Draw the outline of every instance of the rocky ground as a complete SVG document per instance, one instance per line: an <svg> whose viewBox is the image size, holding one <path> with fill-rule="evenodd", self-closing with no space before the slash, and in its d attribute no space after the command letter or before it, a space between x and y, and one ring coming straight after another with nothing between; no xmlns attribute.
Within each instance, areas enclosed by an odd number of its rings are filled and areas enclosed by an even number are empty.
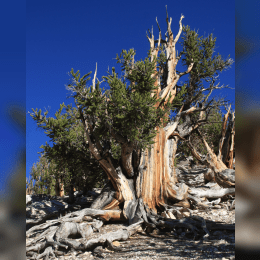
<svg viewBox="0 0 260 260"><path fill-rule="evenodd" d="M206 201L213 204L208 209L198 208L194 208L181 214L178 210L172 212L176 219L188 218L192 216L203 217L210 235L203 238L199 237L193 237L182 228L171 229L156 229L151 232L140 230L125 241L114 241L113 245L119 249L111 251L106 247L98 246L92 251L87 251L63 250L57 255L50 259L149 259L235 259L235 249L235 214L234 199L230 194L220 199L216 200L212 200L214 203ZM77 197L76 202L72 205L68 205L66 197L64 198L45 196L27 196L27 233L36 225L64 216L69 213L85 208L89 207L94 198L99 194L100 190L96 189L86 196L82 196L79 192L74 193ZM195 172L195 176L190 184L191 187L196 184L203 185L204 179L204 175L207 169L200 168L195 169L191 169L187 173L181 166L178 171L179 181L184 180L187 175ZM106 233L119 230L128 225L124 223L115 223L107 222L100 228L100 233ZM27 236L27 246L31 246L34 240L41 235L44 230L33 236ZM27 254L27 259L46 259L44 258L36 258ZM212 188L216 183L212 182L207 185ZM80 241L80 237L75 239ZM210 225L214 222L216 224Z"/></svg>
<svg viewBox="0 0 260 260"><path fill-rule="evenodd" d="M195 240L192 238L188 238L179 232L159 232L156 230L152 233L148 234L143 231L141 231L135 234L126 241L113 242L123 251L114 252L102 247L98 248L93 252L87 252L83 253L77 252L73 255L70 253L58 259L117 259L140 259L144 260L153 259L224 259L235 259L234 255L235 249L235 234L234 230L218 230L212 231L208 239L200 240ZM208 213L197 211L199 212L194 211L194 215L202 216L206 219L231 224L235 223L235 214L234 209L230 211L226 209L227 204L223 203L222 209L215 209ZM111 231L115 231L115 224L109 224L104 226L104 228L107 232ZM121 224L117 224L118 229Z"/></svg>

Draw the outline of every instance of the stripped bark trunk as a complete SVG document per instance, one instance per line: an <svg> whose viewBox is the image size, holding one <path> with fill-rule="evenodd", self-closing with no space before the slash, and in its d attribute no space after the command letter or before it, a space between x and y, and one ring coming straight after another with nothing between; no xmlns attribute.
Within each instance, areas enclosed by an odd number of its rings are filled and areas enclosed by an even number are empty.
<svg viewBox="0 0 260 260"><path fill-rule="evenodd" d="M177 142L173 139L169 140L166 136L164 129L159 129L155 141L154 145L150 149L146 149L142 154L138 178L137 177L136 189L137 197L142 198L145 206L157 213L157 207L160 207L167 203L167 199L171 197L174 199L178 196L172 188L176 182L176 178L174 170L174 158L175 154L173 154L172 146Z"/></svg>
<svg viewBox="0 0 260 260"><path fill-rule="evenodd" d="M193 130L193 126L187 130L187 124L188 120L183 123L180 129L186 129L176 136L172 134L177 128L180 115L177 115L175 121L162 128L158 128L158 133L154 139L154 143L151 147L144 150L141 154L140 163L139 162L139 156L135 155L136 152L130 144L128 148L122 149L122 164L126 173L128 177L125 176L120 166L116 168L109 156L107 159L100 159L99 161L104 170L107 172L113 186L113 190L104 190L96 201L92 204L91 208L100 209L115 209L120 203L124 203L123 212L125 218L131 222L139 200L142 199L145 209L156 214L158 209L162 211L168 203L172 204L177 203L176 205L189 207L190 205L187 199L188 193L188 187L184 184L178 184L174 162L178 142L179 138L178 135L182 138ZM100 155L96 149L93 149L98 159ZM139 164L139 168L134 166Z"/></svg>

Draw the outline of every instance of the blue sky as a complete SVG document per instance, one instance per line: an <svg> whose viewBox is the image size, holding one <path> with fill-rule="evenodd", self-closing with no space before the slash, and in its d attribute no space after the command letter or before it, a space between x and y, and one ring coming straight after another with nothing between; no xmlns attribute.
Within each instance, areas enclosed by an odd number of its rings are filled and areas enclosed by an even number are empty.
<svg viewBox="0 0 260 260"><path fill-rule="evenodd" d="M211 31L217 38L217 47L216 51L226 57L230 54L231 58L235 59L235 2L220 0L217 5L212 1L153 1L87 1L79 0L74 2L66 0L60 1L34 1L30 0L26 2L27 16L26 24L27 28L26 40L26 111L31 111L31 108L49 108L52 117L61 103L69 104L74 101L66 98L68 92L65 87L69 80L68 72L73 68L80 71L82 75L90 71L94 72L96 61L98 65L97 77L101 79L106 74L108 65L110 69L117 64L114 59L121 50L133 48L137 51L136 59L144 58L149 48L149 44L145 32L153 26L155 37L159 36L155 19L157 16L163 35L166 31L166 16L165 5L167 5L169 15L172 19L172 30L175 36L178 31L178 24L180 16L184 14L183 24L188 25L193 29L199 30L199 34L207 36ZM38 129L31 117L27 113L26 118L26 136L27 164L26 175L29 176L29 170L39 157L40 148L48 139L42 130ZM221 83L235 88L235 65L231 69L221 75ZM225 95L233 102L235 96L234 91L229 90L218 94Z"/></svg>
<svg viewBox="0 0 260 260"><path fill-rule="evenodd" d="M26 39L25 34L26 30L25 23L25 14L26 10L24 1L17 1L15 4L12 0L1 3L0 14L1 33L0 56L0 84L1 88L0 101L0 118L1 122L0 133L0 186L0 192L5 190L5 186L7 183L7 177L13 175L16 167L20 162L19 157L21 154L22 149L25 149L25 132L19 124L15 122L10 113L13 106L16 109L25 113L25 103L26 95L25 91L26 85L25 61ZM0 194L1 198L4 195Z"/></svg>

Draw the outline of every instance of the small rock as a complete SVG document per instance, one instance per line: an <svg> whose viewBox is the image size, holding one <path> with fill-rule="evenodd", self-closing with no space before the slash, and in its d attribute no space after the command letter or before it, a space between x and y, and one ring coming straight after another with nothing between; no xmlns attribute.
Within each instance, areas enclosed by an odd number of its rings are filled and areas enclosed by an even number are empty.
<svg viewBox="0 0 260 260"><path fill-rule="evenodd" d="M223 239L222 239L215 243L216 246L223 245L227 244L225 243L227 242Z"/></svg>
<svg viewBox="0 0 260 260"><path fill-rule="evenodd" d="M146 229L146 233L148 233L148 234L152 233L154 229L153 228L148 226Z"/></svg>
<svg viewBox="0 0 260 260"><path fill-rule="evenodd" d="M43 207L47 206L48 207L52 207L52 203L48 201L43 202L45 203L45 206Z"/></svg>
<svg viewBox="0 0 260 260"><path fill-rule="evenodd" d="M153 230L152 234L156 235L160 234L160 230L156 228L156 229Z"/></svg>
<svg viewBox="0 0 260 260"><path fill-rule="evenodd" d="M81 196L83 193L83 191L75 191L74 194L75 197Z"/></svg>
<svg viewBox="0 0 260 260"><path fill-rule="evenodd" d="M112 243L113 245L118 247L119 245L120 247L120 243L117 241L113 241Z"/></svg>
<svg viewBox="0 0 260 260"><path fill-rule="evenodd" d="M143 228L140 226L137 230L137 231L142 232L143 232Z"/></svg>

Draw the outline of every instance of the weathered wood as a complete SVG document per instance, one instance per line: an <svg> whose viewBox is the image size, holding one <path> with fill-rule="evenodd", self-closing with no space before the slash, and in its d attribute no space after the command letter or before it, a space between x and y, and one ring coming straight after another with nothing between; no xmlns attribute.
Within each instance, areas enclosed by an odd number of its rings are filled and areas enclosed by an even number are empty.
<svg viewBox="0 0 260 260"><path fill-rule="evenodd" d="M222 150L223 155L222 160L226 165L229 169L233 169L233 164L234 146L235 128L235 112L229 114L229 123L228 125L226 134L225 139Z"/></svg>
<svg viewBox="0 0 260 260"><path fill-rule="evenodd" d="M62 223L55 233L54 239L58 242L60 242L61 239L66 239L70 237L82 236L80 237L85 238L86 238L90 236L94 231L99 231L99 229L103 224L102 220L97 222L87 223L79 223L81 224L70 222L66 222Z"/></svg>
<svg viewBox="0 0 260 260"><path fill-rule="evenodd" d="M221 186L225 188L234 188L235 186L235 170L231 169L226 169L218 173L215 173L215 179L217 183Z"/></svg>
<svg viewBox="0 0 260 260"><path fill-rule="evenodd" d="M113 190L113 186L111 182L108 182L104 187L102 190L100 195L95 199L91 205L91 208L94 209L102 209L109 204L115 199L115 194L117 193Z"/></svg>
<svg viewBox="0 0 260 260"><path fill-rule="evenodd" d="M27 219L26 222L26 226L31 226L38 225L45 222L45 221L54 217L58 217L59 215L59 213L57 212L55 213L49 214L41 217L36 220L31 219Z"/></svg>
<svg viewBox="0 0 260 260"><path fill-rule="evenodd" d="M94 248L99 245L104 245L104 246L108 244L111 246L112 242L115 241L126 240L132 235L136 232L137 232L143 222L143 220L142 220L122 230L115 232L110 232L99 237L95 239L91 239L87 241L87 242L83 244L81 242L70 240L72 239L60 239L60 242L69 246L75 249L76 250L90 250Z"/></svg>
<svg viewBox="0 0 260 260"><path fill-rule="evenodd" d="M235 193L235 188L225 188L227 189L222 188L218 190L208 189L206 190L202 188L189 188L189 193L194 196L199 197L199 198L204 197L212 199L215 199L224 197L226 195L234 195Z"/></svg>
<svg viewBox="0 0 260 260"><path fill-rule="evenodd" d="M52 247L47 247L44 252L38 255L36 259L43 259L41 258L46 257L45 259L49 259L50 255L51 256L55 257L54 251L53 251Z"/></svg>
<svg viewBox="0 0 260 260"><path fill-rule="evenodd" d="M99 210L87 208L80 211L72 213L71 216L65 217L64 216L63 220L75 221L78 222L82 221L85 216L97 217L105 221L109 221L109 220L113 221L120 220L125 220L121 210ZM72 217L72 216L76 216L77 217Z"/></svg>

